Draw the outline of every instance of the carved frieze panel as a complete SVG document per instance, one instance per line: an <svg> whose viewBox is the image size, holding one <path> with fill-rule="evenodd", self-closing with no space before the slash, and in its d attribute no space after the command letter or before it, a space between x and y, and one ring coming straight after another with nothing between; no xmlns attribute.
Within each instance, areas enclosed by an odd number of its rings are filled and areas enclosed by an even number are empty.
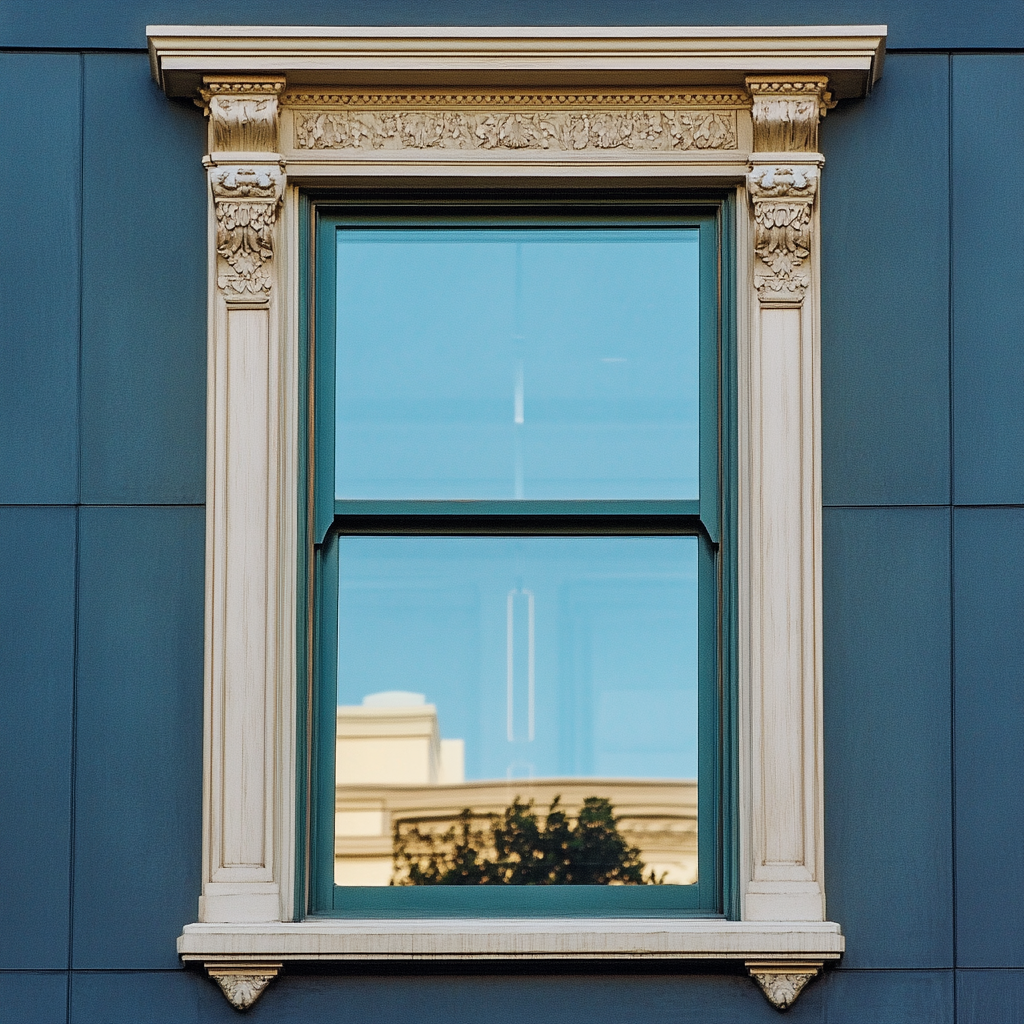
<svg viewBox="0 0 1024 1024"><path fill-rule="evenodd" d="M294 147L298 150L474 150L478 151L523 150L569 152L623 150L649 152L737 150L737 111L746 105L742 92L711 94L534 94L368 95L348 94L288 96L289 105L294 105Z"/></svg>
<svg viewBox="0 0 1024 1024"><path fill-rule="evenodd" d="M274 230L285 184L284 174L275 168L266 166L230 166L214 168L210 173L216 220L216 247L219 260L217 284L228 299L268 298L272 281L268 265L274 254Z"/></svg>

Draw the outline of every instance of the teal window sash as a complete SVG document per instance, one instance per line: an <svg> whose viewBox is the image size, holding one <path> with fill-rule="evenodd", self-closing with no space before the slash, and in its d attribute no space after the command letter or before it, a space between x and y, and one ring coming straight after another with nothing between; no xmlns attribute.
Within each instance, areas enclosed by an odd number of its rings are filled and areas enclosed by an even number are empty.
<svg viewBox="0 0 1024 1024"><path fill-rule="evenodd" d="M308 752L298 771L299 813L296 902L303 915L370 918L457 916L738 916L733 818L735 803L735 527L733 510L735 425L734 312L731 294L732 197L682 203L622 204L600 207L586 201L559 200L557 214L545 214L539 201L525 217L503 202L482 211L479 202L447 205L443 212L418 205L399 213L394 204L364 206L303 198L301 284L308 301L300 317L300 378L311 385L302 393L300 451L307 454L300 521L299 678L309 683L300 700L299 749ZM340 887L334 885L335 744L338 589L338 537L354 534L473 535L674 535L698 537L699 660L698 733L698 882L683 886L510 886ZM556 225L610 224L692 226L700 231L700 496L699 500L469 501L334 500L336 230L344 225L452 224L455 216L459 223Z"/></svg>

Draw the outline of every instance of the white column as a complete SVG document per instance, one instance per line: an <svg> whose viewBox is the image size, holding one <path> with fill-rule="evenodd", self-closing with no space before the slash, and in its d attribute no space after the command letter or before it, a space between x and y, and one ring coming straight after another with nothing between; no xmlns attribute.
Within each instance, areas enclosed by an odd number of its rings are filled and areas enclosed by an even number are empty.
<svg viewBox="0 0 1024 1024"><path fill-rule="evenodd" d="M281 473L291 438L282 398L288 374L278 315L280 259L275 259L277 223L286 182L277 143L277 107L283 79L208 79L203 94L210 116L211 277L208 376L206 637L204 803L204 874L199 916L203 922L280 921L291 900L284 868L289 862L282 830L281 757L291 757L289 708L293 683L286 661L295 652L287 631L294 632L294 588L281 579L281 555L294 550L294 518L287 505L292 491Z"/></svg>
<svg viewBox="0 0 1024 1024"><path fill-rule="evenodd" d="M741 594L742 729L749 738L749 762L742 776L741 804L750 824L743 859L743 919L755 921L825 921L822 838L821 603L820 597L821 523L818 296L815 242L817 218L815 206L822 158L817 152L817 123L827 101L824 78L748 78L752 94L755 150L747 182L753 233L751 307L746 349L741 355L740 387L748 433L742 445L740 523L742 558L749 567L746 590Z"/></svg>

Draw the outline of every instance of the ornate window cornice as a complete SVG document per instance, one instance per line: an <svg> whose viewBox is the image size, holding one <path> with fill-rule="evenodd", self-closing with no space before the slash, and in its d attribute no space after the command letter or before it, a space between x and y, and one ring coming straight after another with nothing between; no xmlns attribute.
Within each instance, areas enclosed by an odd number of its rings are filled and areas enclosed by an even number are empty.
<svg viewBox="0 0 1024 1024"><path fill-rule="evenodd" d="M236 1006L248 1006L287 962L428 957L609 958L642 956L743 961L773 1004L782 1010L844 945L839 925L826 919L823 848L819 301L818 124L835 101L865 95L882 70L884 27L516 29L161 27L148 30L153 75L170 96L191 96L209 114L210 279L203 884L198 918L178 939L181 957L204 964ZM739 435L739 920L296 921L296 638L298 435L298 189L334 184L429 185L459 177L508 188L511 179L625 187L667 183L734 189L738 198L737 253Z"/></svg>
<svg viewBox="0 0 1024 1024"><path fill-rule="evenodd" d="M321 89L344 84L371 88L412 83L434 89L444 86L578 87L688 84L703 87L726 84L741 85L746 75L827 75L837 100L865 95L882 73L886 30L885 26L585 27L411 27L151 26L147 30L153 76L169 96L194 96L208 74L286 75L290 86L315 85Z"/></svg>

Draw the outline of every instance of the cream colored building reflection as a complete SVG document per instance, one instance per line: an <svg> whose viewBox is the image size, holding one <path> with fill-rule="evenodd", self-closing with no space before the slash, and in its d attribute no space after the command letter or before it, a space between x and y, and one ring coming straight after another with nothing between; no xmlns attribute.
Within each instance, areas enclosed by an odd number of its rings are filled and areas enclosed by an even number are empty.
<svg viewBox="0 0 1024 1024"><path fill-rule="evenodd" d="M697 781L665 780L551 778L474 781L464 779L464 740L441 739L436 708L417 693L393 692L369 695L361 705L337 708L335 857L335 882L340 885L387 886L392 876L392 832L396 821L444 829L467 807L480 814L500 813L517 797L534 801L535 810L542 815L556 795L569 815L575 815L586 797L599 796L611 800L625 841L639 848L644 864L673 884L689 884L697 879Z"/></svg>

